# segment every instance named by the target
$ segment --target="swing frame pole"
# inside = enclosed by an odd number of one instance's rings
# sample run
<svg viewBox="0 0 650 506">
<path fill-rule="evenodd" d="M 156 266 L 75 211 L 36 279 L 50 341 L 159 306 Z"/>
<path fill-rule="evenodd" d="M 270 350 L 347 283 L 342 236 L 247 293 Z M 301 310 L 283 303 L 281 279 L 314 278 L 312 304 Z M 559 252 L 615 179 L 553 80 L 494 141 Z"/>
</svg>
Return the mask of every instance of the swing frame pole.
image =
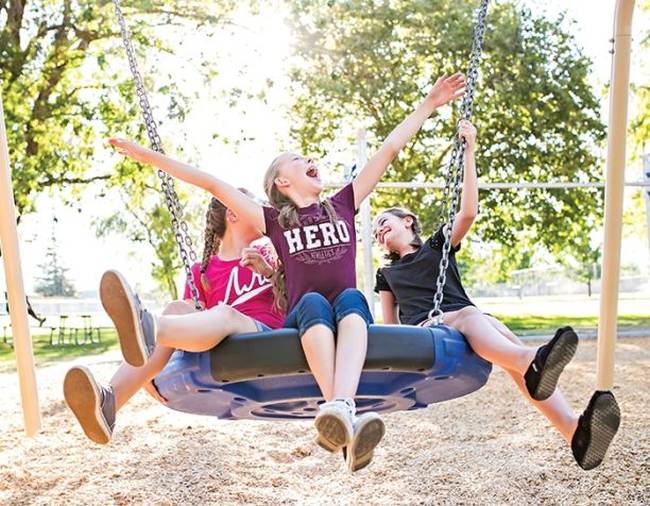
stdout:
<svg viewBox="0 0 650 506">
<path fill-rule="evenodd" d="M 631 30 L 635 0 L 617 0 L 615 11 L 609 113 L 605 194 L 604 242 L 602 266 L 602 281 L 598 335 L 597 370 L 597 390 L 611 390 L 613 386 L 614 372 L 614 357 L 617 329 L 617 310 L 619 290 L 621 241 L 626 153 L 626 140 L 631 44 Z"/>
<path fill-rule="evenodd" d="M 21 268 L 18 239 L 16 225 L 16 215 L 9 159 L 7 136 L 5 125 L 2 97 L 0 93 L 0 241 L 7 285 L 7 290 L 13 343 L 16 359 L 24 421 L 25 432 L 30 437 L 36 436 L 41 427 L 41 418 L 40 414 L 31 337 L 28 321 L 26 299 Z"/>
</svg>

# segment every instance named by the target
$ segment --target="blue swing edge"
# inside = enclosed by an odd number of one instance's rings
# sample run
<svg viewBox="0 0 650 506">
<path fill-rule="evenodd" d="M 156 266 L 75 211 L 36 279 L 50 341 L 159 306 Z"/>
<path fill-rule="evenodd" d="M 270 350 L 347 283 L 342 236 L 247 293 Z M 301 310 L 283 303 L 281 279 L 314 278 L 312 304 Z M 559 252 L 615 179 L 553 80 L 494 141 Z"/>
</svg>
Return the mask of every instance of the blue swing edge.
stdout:
<svg viewBox="0 0 650 506">
<path fill-rule="evenodd" d="M 314 417 L 320 403 L 324 402 L 319 389 L 306 363 L 297 331 L 293 329 L 280 329 L 270 332 L 230 336 L 214 349 L 199 353 L 176 351 L 164 369 L 155 380 L 156 387 L 167 400 L 166 407 L 182 412 L 213 416 L 227 420 L 243 419 L 282 420 L 309 419 Z M 371 325 L 369 329 L 368 354 L 355 399 L 359 413 L 374 411 L 383 413 L 424 408 L 431 404 L 457 398 L 476 391 L 487 382 L 492 366 L 473 352 L 463 336 L 456 330 L 446 326 L 424 327 L 389 325 Z"/>
</svg>

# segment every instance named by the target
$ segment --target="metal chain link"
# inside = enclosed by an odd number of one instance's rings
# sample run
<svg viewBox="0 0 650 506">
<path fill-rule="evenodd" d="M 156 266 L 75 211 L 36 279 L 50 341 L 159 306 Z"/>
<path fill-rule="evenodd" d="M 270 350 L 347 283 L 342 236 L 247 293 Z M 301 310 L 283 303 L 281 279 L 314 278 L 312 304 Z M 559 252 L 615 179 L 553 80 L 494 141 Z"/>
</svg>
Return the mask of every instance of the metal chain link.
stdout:
<svg viewBox="0 0 650 506">
<path fill-rule="evenodd" d="M 429 319 L 438 324 L 442 323 L 443 314 L 440 308 L 443 298 L 443 291 L 446 280 L 446 273 L 449 263 L 449 254 L 451 247 L 451 235 L 453 223 L 456 215 L 462 183 L 462 170 L 464 162 L 465 141 L 456 134 L 450 158 L 447 166 L 446 181 L 443 202 L 447 205 L 446 209 L 447 219 L 443 229 L 444 241 L 436 285 L 436 292 L 434 296 L 434 307 L 429 313 Z M 462 98 L 460 120 L 469 120 L 472 115 L 475 90 L 480 66 L 489 0 L 482 0 L 478 13 L 474 33 L 469 66 L 466 78 L 466 92 Z"/>
<path fill-rule="evenodd" d="M 160 169 L 157 173 L 160 180 L 161 187 L 171 218 L 175 240 L 178 246 L 191 296 L 197 309 L 202 309 L 199 300 L 199 294 L 191 267 L 197 260 L 187 223 L 183 218 L 183 210 L 176 192 L 173 178 Z M 118 20 L 124 46 L 126 51 L 130 69 L 136 88 L 138 99 L 151 147 L 154 151 L 164 154 L 162 143 L 144 85 L 141 75 L 138 69 L 135 53 L 128 28 L 118 0 L 112 0 Z"/>
</svg>

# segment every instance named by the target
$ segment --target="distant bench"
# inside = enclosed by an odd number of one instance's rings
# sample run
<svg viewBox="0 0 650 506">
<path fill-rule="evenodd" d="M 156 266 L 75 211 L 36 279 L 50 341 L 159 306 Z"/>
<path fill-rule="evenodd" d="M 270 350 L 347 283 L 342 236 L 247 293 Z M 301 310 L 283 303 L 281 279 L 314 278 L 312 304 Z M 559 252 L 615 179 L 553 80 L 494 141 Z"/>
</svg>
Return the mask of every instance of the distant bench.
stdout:
<svg viewBox="0 0 650 506">
<path fill-rule="evenodd" d="M 30 328 L 42 328 L 50 330 L 49 339 L 49 344 L 53 346 L 60 345 L 70 344 L 79 345 L 97 343 L 101 343 L 101 327 L 94 327 L 92 324 L 92 316 L 88 314 L 73 315 L 61 314 L 58 317 L 58 325 L 54 326 L 51 325 L 42 327 L 30 326 Z M 13 347 L 11 331 L 11 323 L 9 314 L 0 314 L 0 327 L 2 327 L 2 343 Z"/>
</svg>

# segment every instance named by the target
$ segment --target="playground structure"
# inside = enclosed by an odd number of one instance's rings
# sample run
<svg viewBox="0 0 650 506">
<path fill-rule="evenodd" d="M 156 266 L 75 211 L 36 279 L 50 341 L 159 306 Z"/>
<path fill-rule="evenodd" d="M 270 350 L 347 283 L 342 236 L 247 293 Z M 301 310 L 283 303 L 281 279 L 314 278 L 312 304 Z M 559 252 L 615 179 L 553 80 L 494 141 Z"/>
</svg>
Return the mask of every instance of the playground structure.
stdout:
<svg viewBox="0 0 650 506">
<path fill-rule="evenodd" d="M 630 31 L 634 0 L 618 0 L 616 8 L 616 16 L 613 42 L 614 50 L 610 96 L 610 110 L 606 182 L 605 231 L 603 262 L 603 290 L 600 309 L 598 363 L 598 390 L 611 390 L 613 383 L 614 350 L 616 335 L 616 325 L 624 180 L 626 127 L 627 121 L 627 93 L 629 82 Z M 41 427 L 29 329 L 26 324 L 27 318 L 18 247 L 5 127 L 0 103 L 0 204 L 2 212 L 0 219 L 0 237 L 2 242 L 17 361 L 26 431 L 32 437 Z M 362 209 L 363 228 L 361 236 L 365 238 L 369 232 L 366 210 Z M 358 156 L 361 160 L 364 155 L 360 147 Z M 368 279 L 369 274 L 365 271 L 364 278 Z M 366 291 L 369 285 L 366 280 Z"/>
</svg>

